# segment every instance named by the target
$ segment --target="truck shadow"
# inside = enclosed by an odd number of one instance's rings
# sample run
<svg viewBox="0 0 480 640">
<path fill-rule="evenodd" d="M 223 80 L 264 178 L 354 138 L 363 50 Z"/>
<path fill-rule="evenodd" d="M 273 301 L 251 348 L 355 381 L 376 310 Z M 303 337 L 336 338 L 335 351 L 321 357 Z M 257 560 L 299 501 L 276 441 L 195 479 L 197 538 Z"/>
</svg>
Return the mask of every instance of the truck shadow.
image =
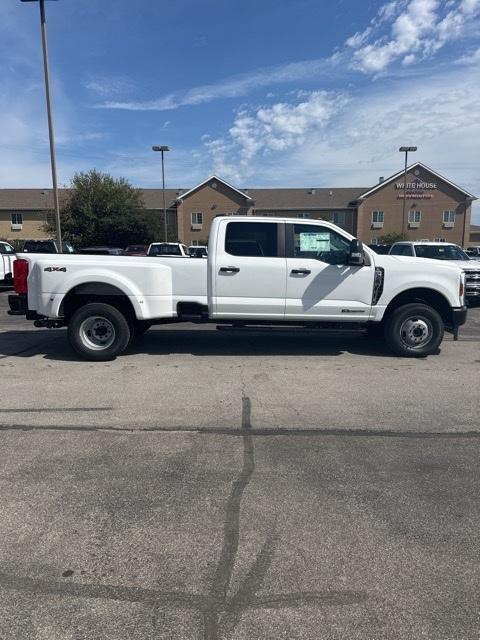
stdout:
<svg viewBox="0 0 480 640">
<path fill-rule="evenodd" d="M 148 333 L 132 342 L 124 355 L 134 355 L 143 354 L 155 356 L 162 356 L 176 354 L 186 354 L 196 356 L 301 356 L 340 356 L 346 353 L 358 355 L 395 358 L 387 349 L 382 340 L 370 338 L 360 331 L 339 333 L 335 332 L 267 331 L 217 331 L 213 329 L 200 328 L 176 329 L 152 328 Z M 13 356 L 28 358 L 40 355 L 49 360 L 62 361 L 82 361 L 81 357 L 75 354 L 69 346 L 64 329 L 45 330 L 7 331 L 0 334 L 0 361 Z"/>
</svg>

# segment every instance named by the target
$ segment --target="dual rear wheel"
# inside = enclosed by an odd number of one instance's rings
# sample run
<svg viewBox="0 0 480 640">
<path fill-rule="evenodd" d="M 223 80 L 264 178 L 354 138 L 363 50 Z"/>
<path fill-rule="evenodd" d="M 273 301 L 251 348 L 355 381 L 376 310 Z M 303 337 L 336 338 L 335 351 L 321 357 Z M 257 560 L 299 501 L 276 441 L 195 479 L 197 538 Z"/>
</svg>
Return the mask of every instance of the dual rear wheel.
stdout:
<svg viewBox="0 0 480 640">
<path fill-rule="evenodd" d="M 68 326 L 68 338 L 73 349 L 86 359 L 94 361 L 104 361 L 113 359 L 124 351 L 133 339 L 144 334 L 152 324 L 146 321 L 129 321 L 121 311 L 112 305 L 101 303 L 88 303 L 73 313 Z"/>
</svg>

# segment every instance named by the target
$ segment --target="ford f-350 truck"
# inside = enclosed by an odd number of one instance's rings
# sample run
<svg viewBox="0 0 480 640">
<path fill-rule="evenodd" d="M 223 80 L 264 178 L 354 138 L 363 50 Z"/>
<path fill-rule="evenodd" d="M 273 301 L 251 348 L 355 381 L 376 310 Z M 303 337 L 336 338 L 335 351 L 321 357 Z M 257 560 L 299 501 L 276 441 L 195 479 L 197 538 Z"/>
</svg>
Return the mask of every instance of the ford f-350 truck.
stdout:
<svg viewBox="0 0 480 640">
<path fill-rule="evenodd" d="M 38 327 L 67 327 L 70 344 L 83 358 L 100 361 L 112 359 L 124 351 L 133 337 L 142 333 L 153 324 L 184 321 L 209 322 L 239 326 L 266 325 L 349 328 L 356 325 L 367 329 L 370 333 L 383 335 L 390 349 L 399 356 L 425 356 L 436 352 L 446 329 L 457 335 L 458 329 L 467 319 L 464 299 L 465 277 L 459 267 L 425 260 L 376 254 L 343 230 L 325 221 L 249 216 L 228 216 L 215 218 L 210 232 L 208 260 L 149 257 L 123 257 L 44 254 L 26 255 L 15 262 L 14 283 L 16 294 L 9 297 L 10 314 L 23 314 Z"/>
</svg>

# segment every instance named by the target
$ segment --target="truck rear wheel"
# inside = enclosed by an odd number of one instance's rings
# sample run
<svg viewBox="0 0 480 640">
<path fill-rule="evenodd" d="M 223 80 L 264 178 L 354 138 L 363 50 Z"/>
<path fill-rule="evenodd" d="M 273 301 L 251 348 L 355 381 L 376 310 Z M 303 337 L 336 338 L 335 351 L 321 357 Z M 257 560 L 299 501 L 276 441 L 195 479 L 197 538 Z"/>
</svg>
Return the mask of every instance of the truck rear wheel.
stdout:
<svg viewBox="0 0 480 640">
<path fill-rule="evenodd" d="M 427 305 L 419 303 L 410 303 L 395 309 L 385 323 L 385 337 L 387 344 L 392 351 L 398 355 L 406 357 L 424 357 L 435 352 L 442 341 L 444 332 L 444 325 L 442 319 L 436 310 Z"/>
<path fill-rule="evenodd" d="M 94 361 L 103 361 L 112 360 L 126 349 L 130 339 L 130 325 L 121 311 L 111 305 L 102 303 L 90 303 L 81 307 L 72 315 L 68 327 L 68 339 L 74 350 L 86 359 Z"/>
</svg>

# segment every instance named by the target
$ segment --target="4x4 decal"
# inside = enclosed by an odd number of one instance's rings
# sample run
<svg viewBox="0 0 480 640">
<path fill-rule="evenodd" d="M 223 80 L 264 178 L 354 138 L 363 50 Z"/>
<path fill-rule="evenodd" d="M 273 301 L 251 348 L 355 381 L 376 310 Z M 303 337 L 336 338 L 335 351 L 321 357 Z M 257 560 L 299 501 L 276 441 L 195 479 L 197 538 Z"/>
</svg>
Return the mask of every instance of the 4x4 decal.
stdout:
<svg viewBox="0 0 480 640">
<path fill-rule="evenodd" d="M 53 267 L 45 267 L 44 270 L 46 272 L 66 272 L 66 267 L 59 267 L 55 266 Z"/>
</svg>

